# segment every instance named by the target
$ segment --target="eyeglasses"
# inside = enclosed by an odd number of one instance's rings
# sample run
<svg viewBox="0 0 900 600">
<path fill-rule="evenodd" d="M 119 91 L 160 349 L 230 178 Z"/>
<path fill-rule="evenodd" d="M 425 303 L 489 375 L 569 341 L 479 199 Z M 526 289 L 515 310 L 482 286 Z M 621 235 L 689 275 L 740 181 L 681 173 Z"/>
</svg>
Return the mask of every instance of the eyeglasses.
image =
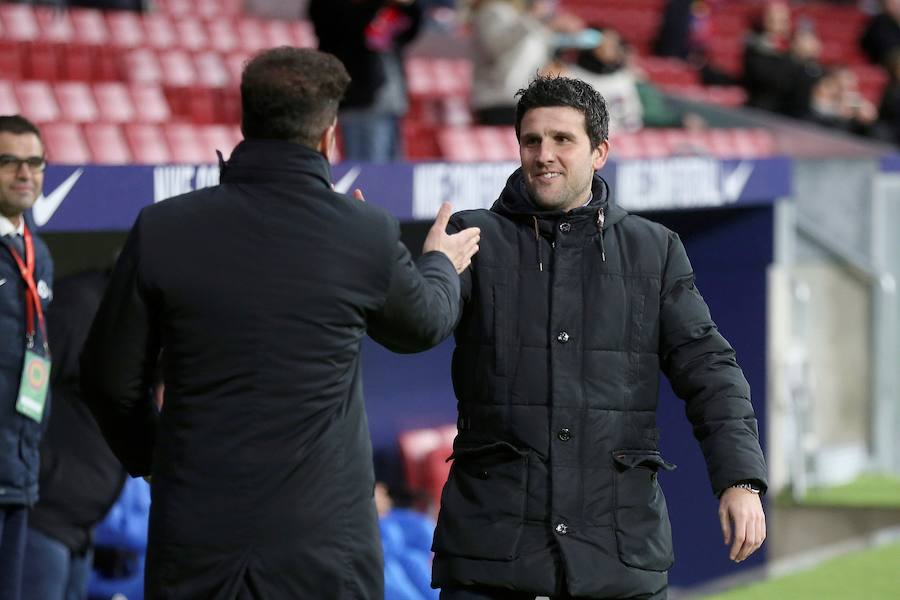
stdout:
<svg viewBox="0 0 900 600">
<path fill-rule="evenodd" d="M 24 158 L 20 158 L 16 156 L 3 153 L 0 157 L 0 170 L 10 170 L 18 172 L 22 165 L 27 165 L 32 172 L 43 172 L 46 167 L 47 163 L 46 159 L 42 156 L 32 156 Z"/>
</svg>

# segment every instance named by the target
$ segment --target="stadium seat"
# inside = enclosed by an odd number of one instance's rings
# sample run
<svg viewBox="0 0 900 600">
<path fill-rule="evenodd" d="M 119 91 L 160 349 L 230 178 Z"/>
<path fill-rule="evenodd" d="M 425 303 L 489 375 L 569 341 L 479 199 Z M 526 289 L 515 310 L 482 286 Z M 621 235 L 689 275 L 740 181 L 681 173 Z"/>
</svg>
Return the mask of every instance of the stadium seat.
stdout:
<svg viewBox="0 0 900 600">
<path fill-rule="evenodd" d="M 241 46 L 241 41 L 234 23 L 231 19 L 224 17 L 217 17 L 206 22 L 207 36 L 210 48 L 223 53 L 227 53 L 232 51 Z"/>
<path fill-rule="evenodd" d="M 438 143 L 442 156 L 447 160 L 459 162 L 504 161 L 515 161 L 519 159 L 519 150 L 513 127 L 500 127 L 479 126 L 475 127 L 449 127 L 441 128 L 438 132 Z"/>
<path fill-rule="evenodd" d="M 67 43 L 75 40 L 75 31 L 68 11 L 61 10 L 44 6 L 39 6 L 34 8 L 34 15 L 38 24 L 40 39 L 47 42 Z"/>
<path fill-rule="evenodd" d="M 180 49 L 171 49 L 162 51 L 158 54 L 159 62 L 162 73 L 162 80 L 165 85 L 170 86 L 189 86 L 194 85 L 197 81 L 197 72 L 193 62 L 189 53 Z"/>
<path fill-rule="evenodd" d="M 122 123 L 129 122 L 135 119 L 136 113 L 128 87 L 123 82 L 98 82 L 93 85 L 93 92 L 99 112 L 105 122 Z"/>
<path fill-rule="evenodd" d="M 75 123 L 82 123 L 96 121 L 100 116 L 99 112 L 89 85 L 81 81 L 67 81 L 54 84 L 55 95 L 63 120 Z"/>
<path fill-rule="evenodd" d="M 205 25 L 199 19 L 189 16 L 183 16 L 174 20 L 175 33 L 180 46 L 191 51 L 197 51 L 204 50 L 210 47 L 210 40 L 207 35 L 207 31 Z"/>
<path fill-rule="evenodd" d="M 134 161 L 143 164 L 161 164 L 174 162 L 171 150 L 164 137 L 160 125 L 149 123 L 133 123 L 124 124 L 124 133 Z"/>
<path fill-rule="evenodd" d="M 156 84 L 162 81 L 163 77 L 162 67 L 156 54 L 151 48 L 137 48 L 126 52 L 124 58 L 125 71 L 129 81 L 135 82 Z"/>
<path fill-rule="evenodd" d="M 233 80 L 229 69 L 218 52 L 212 51 L 204 51 L 194 54 L 193 58 L 199 84 L 210 87 L 223 87 L 227 85 L 239 83 L 239 79 Z"/>
<path fill-rule="evenodd" d="M 198 127 L 198 133 L 201 146 L 207 150 L 209 155 L 217 159 L 215 152 L 217 150 L 221 152 L 224 158 L 228 158 L 236 145 L 241 141 L 242 137 L 239 127 L 231 125 L 209 125 Z"/>
<path fill-rule="evenodd" d="M 52 164 L 87 164 L 92 162 L 91 154 L 79 125 L 69 122 L 46 123 L 40 128 L 48 159 Z"/>
<path fill-rule="evenodd" d="M 73 28 L 74 34 L 74 41 L 85 44 L 94 45 L 103 45 L 109 42 L 110 36 L 106 21 L 101 11 L 97 9 L 77 8 L 70 8 L 68 11 Z"/>
<path fill-rule="evenodd" d="M 136 120 L 144 122 L 157 123 L 166 121 L 171 117 L 172 112 L 162 89 L 158 85 L 152 84 L 134 83 L 129 86 L 129 91 L 133 106 L 137 108 L 136 115 Z"/>
<path fill-rule="evenodd" d="M 0 5 L 0 26 L 2 26 L 3 35 L 5 39 L 17 41 L 21 42 L 37 40 L 40 36 L 40 29 L 33 8 L 30 4 L 24 4 L 4 3 Z"/>
<path fill-rule="evenodd" d="M 135 48 L 144 46 L 146 42 L 146 38 L 141 20 L 139 15 L 131 11 L 117 10 L 106 11 L 106 20 L 112 43 L 116 46 L 128 48 Z"/>
<path fill-rule="evenodd" d="M 271 48 L 283 46 L 292 46 L 296 43 L 293 37 L 291 29 L 286 21 L 274 19 L 263 20 L 263 30 L 266 41 L 266 46 Z"/>
<path fill-rule="evenodd" d="M 452 446 L 456 433 L 456 424 L 450 424 L 442 426 L 405 431 L 398 436 L 398 444 L 407 485 L 411 490 L 427 490 L 427 483 L 436 479 L 427 469 L 434 467 L 426 464 L 426 458 L 432 453 L 436 451 L 443 454 L 443 459 L 447 458 L 452 451 Z"/>
<path fill-rule="evenodd" d="M 119 125 L 107 123 L 87 123 L 83 127 L 87 144 L 90 149 L 94 162 L 104 164 L 128 164 L 133 162 L 128 146 Z"/>
<path fill-rule="evenodd" d="M 242 17 L 237 22 L 238 39 L 240 44 L 240 48 L 250 53 L 254 53 L 264 48 L 268 47 L 265 31 L 261 20 L 254 17 Z"/>
<path fill-rule="evenodd" d="M 180 38 L 171 20 L 166 15 L 158 13 L 148 13 L 143 15 L 142 22 L 145 36 L 146 44 L 157 49 L 168 49 L 179 45 L 179 42 L 187 42 Z"/>
<path fill-rule="evenodd" d="M 205 145 L 197 127 L 191 124 L 183 123 L 169 123 L 163 125 L 163 133 L 171 150 L 173 162 L 194 164 L 217 163 L 215 149 Z"/>
<path fill-rule="evenodd" d="M 57 79 L 58 74 L 57 61 L 57 44 L 40 40 L 24 43 L 21 45 L 26 51 L 25 71 L 24 76 L 29 79 L 51 81 Z"/>
<path fill-rule="evenodd" d="M 417 57 L 405 60 L 405 70 L 407 78 L 407 85 L 410 97 L 419 98 L 440 98 L 448 96 L 459 96 L 467 99 L 471 90 L 472 78 L 472 66 L 470 61 L 465 59 L 454 59 Z"/>
<path fill-rule="evenodd" d="M 19 114 L 21 112 L 19 103 L 14 90 L 13 85 L 10 81 L 0 80 L 0 114 L 9 115 Z"/>
<path fill-rule="evenodd" d="M 23 60 L 23 54 L 20 43 L 10 40 L 0 39 L 0 77 L 7 80 L 12 79 L 20 79 L 24 77 Z"/>
<path fill-rule="evenodd" d="M 40 124 L 55 121 L 60 118 L 60 110 L 54 98 L 50 84 L 45 81 L 36 81 L 32 80 L 17 82 L 14 87 L 18 102 L 23 115 L 36 123 Z"/>
</svg>

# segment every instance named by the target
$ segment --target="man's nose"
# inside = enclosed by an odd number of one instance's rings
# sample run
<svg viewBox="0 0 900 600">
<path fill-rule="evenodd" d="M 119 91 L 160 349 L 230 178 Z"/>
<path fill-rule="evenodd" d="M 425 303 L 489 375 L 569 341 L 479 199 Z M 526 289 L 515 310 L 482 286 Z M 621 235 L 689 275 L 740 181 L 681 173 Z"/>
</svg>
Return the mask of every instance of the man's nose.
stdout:
<svg viewBox="0 0 900 600">
<path fill-rule="evenodd" d="M 537 160 L 542 163 L 551 162 L 555 160 L 555 154 L 553 151 L 553 147 L 551 143 L 547 141 L 541 141 L 538 151 L 537 156 Z"/>
</svg>

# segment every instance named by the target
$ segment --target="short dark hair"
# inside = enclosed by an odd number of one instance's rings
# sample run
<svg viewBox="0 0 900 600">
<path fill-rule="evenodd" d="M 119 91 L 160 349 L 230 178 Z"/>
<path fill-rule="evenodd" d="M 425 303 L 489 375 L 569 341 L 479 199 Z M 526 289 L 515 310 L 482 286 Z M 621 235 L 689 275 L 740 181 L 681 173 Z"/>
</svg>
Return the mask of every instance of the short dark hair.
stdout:
<svg viewBox="0 0 900 600">
<path fill-rule="evenodd" d="M 583 113 L 585 118 L 585 127 L 593 149 L 608 139 L 609 117 L 607 105 L 603 96 L 587 83 L 576 79 L 558 76 L 542 76 L 538 75 L 525 89 L 520 89 L 515 96 L 519 98 L 516 109 L 515 131 L 518 140 L 520 134 L 521 122 L 526 112 L 534 108 L 549 107 L 571 107 Z"/>
<path fill-rule="evenodd" d="M 244 137 L 250 139 L 276 139 L 296 142 L 315 148 L 322 133 L 335 119 L 339 104 L 350 82 L 350 78 L 343 64 L 333 55 L 311 49 L 302 49 L 285 46 L 264 51 L 252 58 L 244 68 L 241 80 L 242 121 L 241 126 Z"/>
<path fill-rule="evenodd" d="M 36 125 L 26 118 L 20 115 L 4 115 L 0 117 L 0 132 L 10 133 L 18 135 L 27 134 L 35 134 L 42 143 L 40 131 Z"/>
</svg>

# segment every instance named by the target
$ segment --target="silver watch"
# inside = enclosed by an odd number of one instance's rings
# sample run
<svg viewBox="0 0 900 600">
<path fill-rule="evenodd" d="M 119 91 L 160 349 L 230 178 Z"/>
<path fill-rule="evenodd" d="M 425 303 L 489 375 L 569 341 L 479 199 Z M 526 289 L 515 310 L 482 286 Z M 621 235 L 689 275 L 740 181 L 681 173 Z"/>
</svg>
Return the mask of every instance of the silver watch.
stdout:
<svg viewBox="0 0 900 600">
<path fill-rule="evenodd" d="M 752 493 L 756 494 L 760 494 L 761 491 L 760 488 L 753 484 L 748 482 L 743 482 L 742 483 L 738 483 L 729 487 L 733 488 L 737 488 L 744 489 Z"/>
</svg>

